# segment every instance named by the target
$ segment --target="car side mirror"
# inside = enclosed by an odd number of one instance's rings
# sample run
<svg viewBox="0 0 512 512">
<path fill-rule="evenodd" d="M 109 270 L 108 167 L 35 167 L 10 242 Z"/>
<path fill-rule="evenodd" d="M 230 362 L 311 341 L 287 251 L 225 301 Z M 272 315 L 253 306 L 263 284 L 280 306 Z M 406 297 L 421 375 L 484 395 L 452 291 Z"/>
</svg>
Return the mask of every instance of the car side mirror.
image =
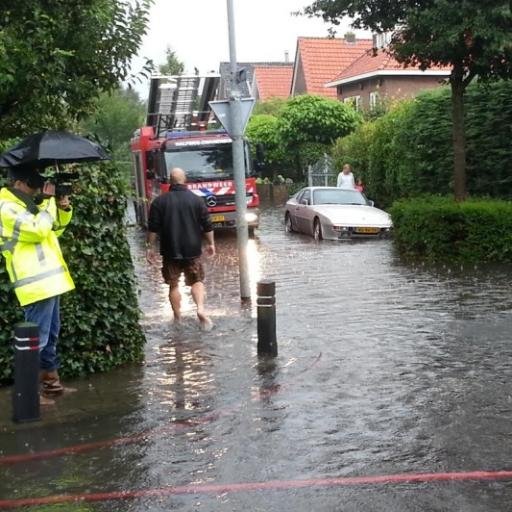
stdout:
<svg viewBox="0 0 512 512">
<path fill-rule="evenodd" d="M 309 205 L 310 203 L 311 202 L 307 199 L 304 199 L 300 202 L 304 205 Z"/>
<path fill-rule="evenodd" d="M 374 206 L 374 202 L 373 200 L 369 200 L 368 198 L 367 203 L 368 205 L 372 207 Z"/>
</svg>

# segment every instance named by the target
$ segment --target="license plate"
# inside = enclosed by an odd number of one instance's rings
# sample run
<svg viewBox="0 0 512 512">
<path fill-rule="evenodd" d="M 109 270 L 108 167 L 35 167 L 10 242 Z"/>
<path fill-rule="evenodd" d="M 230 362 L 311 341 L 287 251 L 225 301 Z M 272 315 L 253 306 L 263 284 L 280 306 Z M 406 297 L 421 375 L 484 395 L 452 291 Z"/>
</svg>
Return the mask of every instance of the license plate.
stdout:
<svg viewBox="0 0 512 512">
<path fill-rule="evenodd" d="M 212 215 L 211 218 L 211 222 L 223 222 L 225 220 L 225 216 L 223 215 Z"/>
<path fill-rule="evenodd" d="M 378 233 L 380 232 L 380 228 L 370 227 L 358 227 L 353 230 L 357 233 L 374 234 Z"/>
</svg>

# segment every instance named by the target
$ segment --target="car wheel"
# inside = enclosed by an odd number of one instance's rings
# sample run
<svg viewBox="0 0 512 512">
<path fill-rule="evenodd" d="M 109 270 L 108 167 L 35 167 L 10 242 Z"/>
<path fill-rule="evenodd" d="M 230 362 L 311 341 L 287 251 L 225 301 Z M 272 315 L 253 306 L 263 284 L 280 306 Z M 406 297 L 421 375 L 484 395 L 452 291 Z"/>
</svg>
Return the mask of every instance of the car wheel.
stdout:
<svg viewBox="0 0 512 512">
<path fill-rule="evenodd" d="M 322 229 L 321 224 L 318 218 L 315 218 L 313 226 L 313 235 L 315 240 L 319 241 L 323 239 Z"/>
<path fill-rule="evenodd" d="M 292 222 L 291 216 L 288 211 L 285 216 L 285 230 L 287 233 L 291 233 L 295 231 Z"/>
</svg>

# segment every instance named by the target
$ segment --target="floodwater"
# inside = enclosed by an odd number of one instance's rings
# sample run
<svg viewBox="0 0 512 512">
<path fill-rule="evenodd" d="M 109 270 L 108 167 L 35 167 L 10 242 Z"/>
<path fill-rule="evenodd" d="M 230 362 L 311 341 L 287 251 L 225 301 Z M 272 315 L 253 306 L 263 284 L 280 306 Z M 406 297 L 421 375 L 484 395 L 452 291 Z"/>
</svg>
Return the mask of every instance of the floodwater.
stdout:
<svg viewBox="0 0 512 512">
<path fill-rule="evenodd" d="M 434 268 L 402 263 L 394 252 L 392 241 L 317 242 L 298 234 L 284 234 L 281 209 L 265 210 L 258 238 L 250 242 L 249 255 L 252 287 L 261 278 L 276 280 L 279 357 L 274 360 L 257 359 L 256 308 L 240 306 L 235 237 L 218 236 L 218 255 L 207 262 L 208 305 L 216 327 L 209 334 L 198 330 L 189 296 L 184 302 L 185 322 L 179 329 L 171 325 L 167 294 L 158 270 L 145 265 L 142 234 L 134 229 L 131 238 L 147 342 L 145 363 L 77 381 L 78 393 L 60 399 L 57 407 L 45 410 L 43 422 L 16 426 L 10 422 L 10 390 L 0 390 L 0 500 L 69 495 L 95 496 L 95 501 L 28 507 L 40 511 L 240 511 L 293 512 L 509 511 L 512 504 L 512 480 L 412 482 L 371 481 L 377 475 L 512 470 L 512 398 L 510 388 L 512 361 L 512 295 L 509 284 L 510 268 Z M 340 477 L 371 477 L 360 485 L 343 485 Z M 41 457 L 6 463 L 6 456 L 31 453 Z M 53 450 L 75 447 L 61 453 Z"/>
</svg>

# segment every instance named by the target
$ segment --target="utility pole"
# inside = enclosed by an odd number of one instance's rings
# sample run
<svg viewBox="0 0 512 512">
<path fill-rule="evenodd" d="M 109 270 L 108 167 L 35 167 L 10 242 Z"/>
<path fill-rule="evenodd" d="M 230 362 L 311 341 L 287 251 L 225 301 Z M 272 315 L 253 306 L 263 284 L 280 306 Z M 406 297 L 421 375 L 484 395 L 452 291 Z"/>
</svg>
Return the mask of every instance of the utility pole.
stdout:
<svg viewBox="0 0 512 512">
<path fill-rule="evenodd" d="M 232 131 L 233 166 L 235 181 L 236 220 L 237 244 L 239 258 L 240 292 L 242 303 L 250 300 L 250 289 L 247 252 L 248 240 L 248 226 L 246 215 L 247 210 L 245 164 L 241 102 L 241 94 L 239 86 L 239 79 L 237 66 L 233 0 L 227 0 L 229 40 L 231 73 L 230 102 L 229 100 Z"/>
</svg>

